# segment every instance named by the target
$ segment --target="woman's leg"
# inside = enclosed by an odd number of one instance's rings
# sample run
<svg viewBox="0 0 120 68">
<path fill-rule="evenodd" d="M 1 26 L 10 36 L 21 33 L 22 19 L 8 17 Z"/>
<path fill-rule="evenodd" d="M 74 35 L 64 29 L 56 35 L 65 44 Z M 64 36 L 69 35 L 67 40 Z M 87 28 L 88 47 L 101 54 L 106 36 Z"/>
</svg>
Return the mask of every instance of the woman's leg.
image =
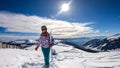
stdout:
<svg viewBox="0 0 120 68">
<path fill-rule="evenodd" d="M 42 53 L 43 51 L 45 65 L 49 65 L 49 59 L 50 47 L 49 48 L 45 48 L 41 47 L 42 49 Z"/>
</svg>

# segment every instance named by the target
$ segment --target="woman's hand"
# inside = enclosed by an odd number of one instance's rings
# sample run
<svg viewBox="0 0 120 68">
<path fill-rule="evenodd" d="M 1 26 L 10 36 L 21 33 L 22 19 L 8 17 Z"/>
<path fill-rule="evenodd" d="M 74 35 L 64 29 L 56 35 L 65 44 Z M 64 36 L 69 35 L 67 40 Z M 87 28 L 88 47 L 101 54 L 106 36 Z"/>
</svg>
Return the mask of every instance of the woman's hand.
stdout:
<svg viewBox="0 0 120 68">
<path fill-rule="evenodd" d="M 37 44 L 37 48 L 36 46 L 35 51 L 37 51 L 39 46 Z"/>
<path fill-rule="evenodd" d="M 52 44 L 50 44 L 50 48 L 52 48 Z"/>
</svg>

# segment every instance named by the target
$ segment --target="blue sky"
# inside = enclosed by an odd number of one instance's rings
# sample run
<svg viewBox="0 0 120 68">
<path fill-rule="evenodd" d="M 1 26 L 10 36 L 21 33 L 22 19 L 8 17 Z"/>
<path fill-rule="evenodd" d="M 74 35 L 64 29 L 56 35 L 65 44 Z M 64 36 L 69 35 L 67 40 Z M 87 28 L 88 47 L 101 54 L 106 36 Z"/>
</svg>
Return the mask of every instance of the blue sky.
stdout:
<svg viewBox="0 0 120 68">
<path fill-rule="evenodd" d="M 27 22 L 29 17 L 34 17 L 34 18 L 38 17 L 40 21 L 42 18 L 44 22 L 44 19 L 47 23 L 49 21 L 47 20 L 57 21 L 68 22 L 65 24 L 71 24 L 71 23 L 75 24 L 75 23 L 80 25 L 78 26 L 75 25 L 73 26 L 70 25 L 69 27 L 80 27 L 80 28 L 75 28 L 76 30 L 75 30 L 77 34 L 76 35 L 80 35 L 79 36 L 84 34 L 84 35 L 88 34 L 93 35 L 91 34 L 100 35 L 112 34 L 119 33 L 120 31 L 120 11 L 120 0 L 73 0 L 69 6 L 70 6 L 70 10 L 66 12 L 61 13 L 60 15 L 56 17 L 56 14 L 62 9 L 60 8 L 63 3 L 67 3 L 72 0 L 1 0 L 0 1 L 0 11 L 1 17 L 0 22 L 0 34 L 3 35 L 3 34 L 7 35 L 7 34 L 11 35 L 15 35 L 22 36 L 20 35 L 26 36 L 27 35 L 32 36 L 36 35 L 37 37 L 39 34 L 39 32 L 37 31 L 32 31 L 28 30 L 22 31 L 21 28 L 25 25 L 26 25 L 24 21 L 24 24 L 20 26 L 19 30 L 17 30 L 17 28 L 7 26 L 7 25 L 4 23 L 8 24 L 10 23 L 8 21 L 15 20 L 17 19 L 13 17 L 11 16 L 17 16 L 18 14 L 18 18 L 22 18 L 20 16 L 22 15 L 24 19 L 26 19 Z M 51 27 L 46 23 L 42 22 L 43 23 L 39 25 L 46 24 L 47 24 L 49 28 L 56 30 L 52 32 L 56 35 L 60 34 L 59 33 L 55 33 L 58 28 L 60 29 L 64 27 L 60 27 L 56 25 L 55 24 L 55 23 L 51 23 L 51 25 L 53 24 L 53 26 Z M 74 30 L 73 32 L 68 36 L 75 35 Z M 66 29 L 65 27 L 62 31 L 66 30 L 66 32 L 71 32 L 67 30 Z M 82 25 L 84 25 L 84 29 L 83 26 L 81 31 L 81 24 Z M 3 19 L 1 18 L 6 17 L 4 16 L 8 17 Z M 16 22 L 17 24 L 18 28 L 19 27 L 17 22 Z M 20 20 L 23 22 L 23 19 Z M 62 34 L 60 35 L 64 35 L 66 34 Z M 7 23 L 6 22 L 6 20 L 9 20 L 7 21 Z M 34 20 L 31 21 L 34 22 Z M 40 26 L 37 27 L 40 28 Z M 79 29 L 80 29 L 80 31 L 78 31 Z M 9 19 L 7 18 L 11 18 Z M 14 24 L 13 22 L 12 24 Z M 27 28 L 26 26 L 25 28 Z M 32 28 L 30 29 L 32 30 Z M 58 31 L 60 31 L 59 29 Z M 2 19 L 2 22 L 1 20 Z M 19 19 L 18 20 L 19 22 Z M 85 25 L 86 24 L 88 25 Z M 55 27 L 56 26 L 58 27 Z"/>
</svg>

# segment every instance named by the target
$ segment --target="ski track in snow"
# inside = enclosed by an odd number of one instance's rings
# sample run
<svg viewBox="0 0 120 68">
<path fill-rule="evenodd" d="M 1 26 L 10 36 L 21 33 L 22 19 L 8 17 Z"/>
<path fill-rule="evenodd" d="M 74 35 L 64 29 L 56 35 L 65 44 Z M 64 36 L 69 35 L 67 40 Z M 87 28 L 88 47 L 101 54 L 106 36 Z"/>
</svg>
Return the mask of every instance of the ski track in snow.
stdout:
<svg viewBox="0 0 120 68">
<path fill-rule="evenodd" d="M 93 53 L 85 52 L 81 50 L 74 48 L 71 46 L 64 44 L 60 43 L 56 46 L 53 46 L 53 50 L 54 48 L 58 54 L 56 57 L 55 55 L 53 59 L 50 63 L 50 68 L 120 68 L 120 53 L 119 51 L 109 52 Z M 44 66 L 44 61 L 43 56 L 41 50 L 41 49 L 40 47 L 38 51 L 36 51 L 34 50 L 35 46 L 32 46 L 25 49 L 26 50 L 14 49 L 0 49 L 0 68 L 42 68 L 43 64 Z"/>
</svg>

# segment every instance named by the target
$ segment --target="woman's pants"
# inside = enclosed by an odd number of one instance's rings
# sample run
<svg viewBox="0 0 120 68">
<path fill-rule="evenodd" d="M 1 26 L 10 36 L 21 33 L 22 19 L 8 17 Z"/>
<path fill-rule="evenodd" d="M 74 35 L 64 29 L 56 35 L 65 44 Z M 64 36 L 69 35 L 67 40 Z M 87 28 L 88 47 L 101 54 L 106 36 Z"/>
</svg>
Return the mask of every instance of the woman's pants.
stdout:
<svg viewBox="0 0 120 68">
<path fill-rule="evenodd" d="M 49 59 L 50 47 L 46 48 L 41 47 L 43 55 L 44 55 L 44 59 L 45 65 L 49 65 Z"/>
</svg>

